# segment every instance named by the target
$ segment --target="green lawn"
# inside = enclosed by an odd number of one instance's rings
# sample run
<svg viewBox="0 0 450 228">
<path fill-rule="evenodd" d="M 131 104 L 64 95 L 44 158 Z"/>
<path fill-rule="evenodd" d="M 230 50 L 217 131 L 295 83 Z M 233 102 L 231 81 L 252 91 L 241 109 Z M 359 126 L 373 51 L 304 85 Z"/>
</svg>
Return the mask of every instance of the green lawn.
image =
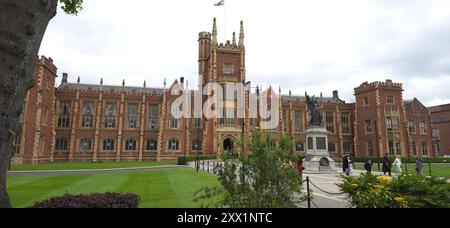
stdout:
<svg viewBox="0 0 450 228">
<path fill-rule="evenodd" d="M 177 162 L 106 162 L 102 163 L 80 162 L 73 163 L 52 163 L 33 165 L 11 165 L 11 171 L 26 171 L 59 170 L 72 170 L 89 169 L 87 170 L 96 169 L 105 169 L 122 168 L 143 167 L 147 167 L 169 165 L 175 165 Z"/>
<path fill-rule="evenodd" d="M 431 172 L 432 176 L 448 178 L 450 178 L 450 164 L 431 164 Z M 414 174 L 416 173 L 415 168 L 415 164 L 408 164 L 408 174 Z M 423 173 L 428 176 L 431 174 L 429 172 L 429 168 L 428 164 L 424 164 Z M 382 164 L 380 164 L 380 169 L 378 169 L 378 164 L 374 164 L 373 169 L 373 171 L 377 171 L 382 172 Z M 360 170 L 364 170 L 363 164 L 357 164 L 356 169 Z M 404 163 L 402 169 L 402 171 L 406 174 L 406 167 Z M 395 173 L 396 171 L 396 167 L 392 167 L 392 172 Z"/>
<path fill-rule="evenodd" d="M 43 200 L 51 197 L 64 195 L 66 192 L 72 194 L 99 192 L 108 192 L 135 193 L 139 195 L 141 200 L 140 207 L 147 208 L 192 208 L 199 207 L 192 200 L 194 192 L 205 186 L 213 186 L 218 184 L 217 177 L 201 172 L 197 174 L 194 169 L 182 169 L 180 170 L 171 170 L 121 173 L 100 174 L 67 175 L 23 176 L 7 177 L 7 187 L 13 207 L 21 208 L 31 206 L 34 202 Z"/>
</svg>

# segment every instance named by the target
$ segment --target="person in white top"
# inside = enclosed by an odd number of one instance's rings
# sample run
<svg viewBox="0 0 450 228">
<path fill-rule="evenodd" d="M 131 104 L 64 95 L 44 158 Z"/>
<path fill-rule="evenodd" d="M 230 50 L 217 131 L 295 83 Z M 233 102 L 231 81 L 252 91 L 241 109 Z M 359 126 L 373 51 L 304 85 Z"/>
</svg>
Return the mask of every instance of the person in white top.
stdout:
<svg viewBox="0 0 450 228">
<path fill-rule="evenodd" d="M 393 164 L 394 164 L 397 170 L 401 175 L 402 171 L 402 164 L 400 155 L 397 155 L 396 159 L 395 159 Z"/>
</svg>

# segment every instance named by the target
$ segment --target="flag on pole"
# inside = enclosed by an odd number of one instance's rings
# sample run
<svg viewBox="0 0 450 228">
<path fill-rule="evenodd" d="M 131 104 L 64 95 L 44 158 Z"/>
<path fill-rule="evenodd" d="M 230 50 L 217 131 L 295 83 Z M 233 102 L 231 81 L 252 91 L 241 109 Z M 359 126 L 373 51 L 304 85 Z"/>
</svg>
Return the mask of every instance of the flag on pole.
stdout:
<svg viewBox="0 0 450 228">
<path fill-rule="evenodd" d="M 224 6 L 225 4 L 225 0 L 221 0 L 221 1 L 213 5 L 216 6 Z"/>
</svg>

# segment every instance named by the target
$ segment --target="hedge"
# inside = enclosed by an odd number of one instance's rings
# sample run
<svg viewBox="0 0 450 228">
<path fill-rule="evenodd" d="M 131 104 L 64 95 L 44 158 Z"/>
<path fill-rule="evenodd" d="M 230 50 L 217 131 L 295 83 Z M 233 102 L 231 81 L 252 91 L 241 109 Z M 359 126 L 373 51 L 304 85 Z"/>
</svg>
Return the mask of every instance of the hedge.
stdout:
<svg viewBox="0 0 450 228">
<path fill-rule="evenodd" d="M 139 204 L 139 196 L 135 194 L 127 193 L 129 194 L 113 193 L 93 193 L 91 194 L 74 195 L 66 194 L 61 197 L 56 197 L 37 203 L 29 208 L 138 208 Z"/>
</svg>

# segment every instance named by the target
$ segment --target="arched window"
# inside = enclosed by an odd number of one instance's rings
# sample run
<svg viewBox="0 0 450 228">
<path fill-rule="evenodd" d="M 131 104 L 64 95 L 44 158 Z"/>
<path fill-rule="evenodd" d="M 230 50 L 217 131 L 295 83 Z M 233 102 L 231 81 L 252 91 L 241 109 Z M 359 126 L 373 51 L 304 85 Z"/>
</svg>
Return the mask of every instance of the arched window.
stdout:
<svg viewBox="0 0 450 228">
<path fill-rule="evenodd" d="M 68 140 L 65 138 L 59 138 L 61 139 L 57 139 L 55 143 L 55 150 L 63 151 L 67 151 L 68 149 Z"/>
<path fill-rule="evenodd" d="M 169 139 L 168 148 L 171 151 L 178 151 L 179 149 L 179 141 L 176 139 L 171 139 L 170 141 Z"/>
<path fill-rule="evenodd" d="M 80 150 L 81 151 L 88 151 L 92 149 L 92 140 L 90 139 L 84 138 L 86 139 L 81 139 L 80 142 L 80 146 L 79 144 Z"/>
<path fill-rule="evenodd" d="M 136 149 L 136 140 L 132 139 L 128 139 L 127 141 L 126 139 L 125 146 L 125 150 L 128 151 L 135 151 Z"/>
<path fill-rule="evenodd" d="M 114 149 L 115 141 L 112 139 L 107 139 L 103 141 L 103 150 L 106 151 L 113 151 Z"/>
<path fill-rule="evenodd" d="M 192 150 L 202 150 L 202 140 L 194 140 L 192 143 Z"/>
<path fill-rule="evenodd" d="M 148 141 L 147 139 L 146 150 L 150 151 L 154 151 L 157 150 L 157 141 L 153 139 L 149 139 Z"/>
</svg>

